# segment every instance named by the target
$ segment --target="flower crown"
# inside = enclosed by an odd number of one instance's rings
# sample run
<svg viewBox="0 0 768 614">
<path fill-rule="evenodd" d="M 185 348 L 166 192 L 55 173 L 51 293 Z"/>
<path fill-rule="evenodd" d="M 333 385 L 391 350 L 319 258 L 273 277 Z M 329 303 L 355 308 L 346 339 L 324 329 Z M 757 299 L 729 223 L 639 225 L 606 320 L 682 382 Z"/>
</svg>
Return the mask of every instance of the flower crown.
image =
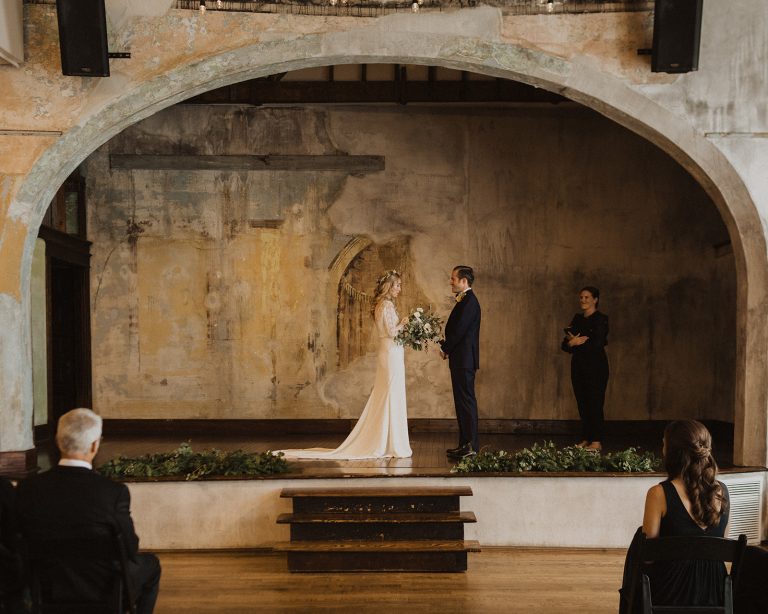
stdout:
<svg viewBox="0 0 768 614">
<path fill-rule="evenodd" d="M 383 283 L 389 278 L 393 276 L 399 276 L 399 273 L 395 270 L 388 270 L 390 271 L 386 271 L 377 281 L 377 284 L 381 284 Z"/>
</svg>

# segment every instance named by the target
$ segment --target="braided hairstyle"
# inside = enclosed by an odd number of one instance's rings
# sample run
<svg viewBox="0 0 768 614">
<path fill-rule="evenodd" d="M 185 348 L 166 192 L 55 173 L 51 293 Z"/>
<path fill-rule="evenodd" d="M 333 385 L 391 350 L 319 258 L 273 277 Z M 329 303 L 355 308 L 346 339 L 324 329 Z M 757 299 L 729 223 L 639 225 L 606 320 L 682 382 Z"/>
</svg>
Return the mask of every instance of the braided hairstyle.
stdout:
<svg viewBox="0 0 768 614">
<path fill-rule="evenodd" d="M 664 433 L 665 450 L 664 455 L 664 467 L 670 479 L 678 478 L 682 480 L 691 503 L 691 514 L 700 525 L 711 527 L 718 524 L 722 515 L 728 511 L 728 501 L 724 496 L 722 487 L 716 478 L 718 468 L 711 451 L 712 445 L 711 435 L 704 425 L 694 420 L 680 420 L 669 423 L 666 427 Z"/>
<path fill-rule="evenodd" d="M 386 299 L 391 299 L 390 293 L 395 281 L 402 279 L 400 275 L 396 270 L 390 270 L 385 272 L 382 276 L 378 278 L 371 307 L 371 314 L 375 319 L 375 311 L 380 302 Z"/>
</svg>

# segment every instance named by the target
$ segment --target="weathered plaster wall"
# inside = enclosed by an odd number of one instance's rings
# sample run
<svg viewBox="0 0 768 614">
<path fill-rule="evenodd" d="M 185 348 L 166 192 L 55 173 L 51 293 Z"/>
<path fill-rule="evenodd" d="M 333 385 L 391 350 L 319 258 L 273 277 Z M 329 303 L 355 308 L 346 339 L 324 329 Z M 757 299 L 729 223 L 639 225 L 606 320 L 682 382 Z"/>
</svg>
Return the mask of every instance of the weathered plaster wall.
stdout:
<svg viewBox="0 0 768 614">
<path fill-rule="evenodd" d="M 766 377 L 768 350 L 764 323 L 768 307 L 765 224 L 768 201 L 762 170 L 768 164 L 764 145 L 768 84 L 765 73 L 768 62 L 768 17 L 762 0 L 743 0 L 706 4 L 702 33 L 701 70 L 687 75 L 655 75 L 648 72 L 648 58 L 637 57 L 636 48 L 650 45 L 649 13 L 524 17 L 504 16 L 489 8 L 437 14 L 395 15 L 379 19 L 323 18 L 283 15 L 209 15 L 203 20 L 194 13 L 171 10 L 158 17 L 160 3 L 133 3 L 129 12 L 119 3 L 109 1 L 112 48 L 132 51 L 133 60 L 113 64 L 113 76 L 103 80 L 61 77 L 53 7 L 25 4 L 25 65 L 20 69 L 0 66 L 0 214 L 0 320 L 3 324 L 0 340 L 0 451 L 28 449 L 31 444 L 32 402 L 28 283 L 37 224 L 54 189 L 85 156 L 122 128 L 183 97 L 233 81 L 322 62 L 355 61 L 419 61 L 511 77 L 556 90 L 585 103 L 662 146 L 702 184 L 719 209 L 731 236 L 740 283 L 737 287 L 736 458 L 764 465 L 768 446 Z"/>
<path fill-rule="evenodd" d="M 373 382 L 373 356 L 359 358 L 343 369 L 337 368 L 337 278 L 328 271 L 341 248 L 358 235 L 380 245 L 408 237 L 408 262 L 416 288 L 406 288 L 401 304 L 415 307 L 412 297 L 422 295 L 445 316 L 451 306 L 447 278 L 453 264 L 464 262 L 477 267 L 476 290 L 484 308 L 479 396 L 482 417 L 560 419 L 577 417 L 568 378 L 568 356 L 558 350 L 561 330 L 576 310 L 575 294 L 583 284 L 598 284 L 613 325 L 609 349 L 613 372 L 607 406 L 613 420 L 698 416 L 732 421 L 734 330 L 733 256 L 718 246 L 728 240 L 726 229 L 708 196 L 676 163 L 645 141 L 588 110 L 569 105 L 547 109 L 348 108 L 304 109 L 179 106 L 134 125 L 88 159 L 89 237 L 93 242 L 92 297 L 95 406 L 109 417 L 357 417 Z M 319 172 L 120 171 L 108 169 L 108 153 L 240 154 L 244 153 L 319 154 L 339 151 L 386 156 L 386 171 L 358 177 Z M 413 417 L 452 417 L 448 371 L 436 353 L 408 353 L 409 414 Z"/>
</svg>

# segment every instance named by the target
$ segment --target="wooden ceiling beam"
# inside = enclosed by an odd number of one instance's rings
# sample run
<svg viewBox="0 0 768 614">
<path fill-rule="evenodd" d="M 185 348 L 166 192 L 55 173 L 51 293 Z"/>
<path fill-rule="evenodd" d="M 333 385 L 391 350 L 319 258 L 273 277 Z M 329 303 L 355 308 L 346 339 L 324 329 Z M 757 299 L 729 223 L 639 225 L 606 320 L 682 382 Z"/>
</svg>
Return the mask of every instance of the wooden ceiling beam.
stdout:
<svg viewBox="0 0 768 614">
<path fill-rule="evenodd" d="M 115 170 L 146 170 L 191 171 L 207 170 L 218 171 L 316 171 L 342 172 L 352 174 L 360 174 L 381 171 L 385 168 L 385 156 L 365 155 L 185 155 L 166 154 L 160 155 L 134 154 L 110 154 L 110 167 Z"/>
<path fill-rule="evenodd" d="M 489 80 L 472 80 L 466 77 L 459 81 L 446 81 L 432 80 L 433 73 L 429 81 L 409 81 L 403 75 L 396 81 L 279 81 L 256 80 L 244 82 L 210 91 L 186 100 L 181 104 L 234 104 L 253 105 L 276 104 L 300 104 L 413 103 L 543 103 L 556 104 L 567 101 L 563 96 L 524 84 L 503 79 Z"/>
</svg>

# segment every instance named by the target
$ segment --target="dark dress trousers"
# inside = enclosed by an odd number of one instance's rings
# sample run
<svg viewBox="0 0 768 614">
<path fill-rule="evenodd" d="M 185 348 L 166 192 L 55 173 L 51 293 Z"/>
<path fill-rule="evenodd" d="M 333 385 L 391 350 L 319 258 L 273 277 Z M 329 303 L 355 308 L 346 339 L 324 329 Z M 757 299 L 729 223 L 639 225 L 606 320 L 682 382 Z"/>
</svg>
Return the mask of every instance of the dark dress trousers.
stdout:
<svg viewBox="0 0 768 614">
<path fill-rule="evenodd" d="M 478 433 L 478 411 L 474 385 L 476 372 L 479 367 L 479 335 L 481 319 L 481 311 L 479 301 L 471 289 L 466 292 L 461 301 L 457 302 L 450 315 L 445 328 L 445 339 L 441 343 L 441 350 L 448 355 L 454 401 L 459 429 L 459 445 L 471 444 L 475 451 L 479 450 Z"/>
<path fill-rule="evenodd" d="M 608 316 L 596 310 L 591 316 L 587 317 L 581 314 L 574 315 L 569 328 L 573 334 L 578 334 L 590 338 L 584 344 L 572 347 L 567 345 L 567 338 L 562 341 L 561 348 L 572 355 L 571 362 L 571 380 L 582 424 L 582 438 L 588 442 L 603 441 L 604 402 L 609 373 L 608 361 L 605 351 L 609 329 Z"/>
<path fill-rule="evenodd" d="M 89 469 L 77 467 L 57 466 L 49 471 L 23 481 L 18 486 L 17 501 L 22 535 L 36 539 L 54 539 L 61 536 L 78 536 L 116 528 L 121 532 L 129 559 L 129 569 L 138 598 L 138 611 L 142 613 L 152 613 L 158 592 L 160 575 L 159 561 L 154 554 L 138 552 L 139 540 L 135 532 L 130 512 L 130 493 L 125 484 L 112 481 Z M 66 579 L 63 586 L 70 586 L 79 594 L 88 594 L 91 586 L 99 583 L 106 573 L 111 573 L 95 564 Z"/>
</svg>

